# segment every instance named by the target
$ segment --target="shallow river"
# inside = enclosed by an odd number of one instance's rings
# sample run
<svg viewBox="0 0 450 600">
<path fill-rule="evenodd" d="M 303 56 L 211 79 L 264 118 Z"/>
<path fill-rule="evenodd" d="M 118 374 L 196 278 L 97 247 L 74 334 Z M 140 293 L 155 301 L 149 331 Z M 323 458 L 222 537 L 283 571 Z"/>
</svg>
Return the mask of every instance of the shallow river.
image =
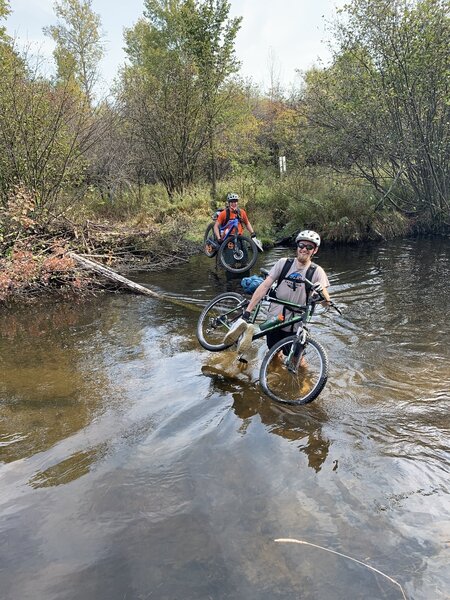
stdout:
<svg viewBox="0 0 450 600">
<path fill-rule="evenodd" d="M 372 246 L 323 249 L 318 261 L 330 275 L 332 297 L 345 310 L 341 317 L 330 312 L 315 318 L 314 333 L 327 349 L 330 360 L 329 382 L 318 399 L 306 407 L 284 407 L 267 400 L 257 385 L 258 369 L 265 346 L 258 346 L 248 366 L 237 365 L 234 351 L 211 354 L 199 347 L 194 331 L 200 308 L 214 295 L 239 284 L 214 271 L 214 261 L 201 256 L 165 274 L 140 274 L 135 280 L 187 302 L 186 306 L 133 295 L 106 296 L 84 303 L 45 305 L 0 314 L 0 597 L 4 600 L 232 600 L 450 599 L 449 394 L 450 385 L 449 310 L 450 243 L 437 239 L 394 242 Z M 268 266 L 290 251 L 279 248 L 261 256 L 259 266 Z"/>
</svg>

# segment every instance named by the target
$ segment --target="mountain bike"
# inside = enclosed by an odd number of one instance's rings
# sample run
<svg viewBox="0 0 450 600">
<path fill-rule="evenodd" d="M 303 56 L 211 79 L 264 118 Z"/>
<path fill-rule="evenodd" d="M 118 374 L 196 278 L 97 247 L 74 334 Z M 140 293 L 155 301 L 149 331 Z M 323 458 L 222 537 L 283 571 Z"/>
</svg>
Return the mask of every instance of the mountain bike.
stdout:
<svg viewBox="0 0 450 600">
<path fill-rule="evenodd" d="M 270 296 L 270 291 L 258 304 L 252 312 L 249 323 L 255 324 L 260 320 L 259 316 L 267 302 L 276 302 L 282 311 L 284 306 L 291 316 L 280 322 L 262 330 L 255 328 L 252 341 L 265 337 L 269 332 L 298 325 L 297 331 L 276 343 L 273 347 L 267 350 L 260 367 L 259 382 L 264 393 L 277 402 L 296 405 L 303 405 L 312 402 L 322 391 L 327 381 L 329 365 L 327 354 L 322 344 L 312 337 L 309 330 L 309 325 L 317 304 L 325 300 L 321 291 L 312 291 L 306 305 L 300 305 Z M 203 348 L 213 352 L 223 351 L 234 344 L 223 344 L 224 335 L 242 315 L 248 304 L 248 299 L 239 293 L 227 292 L 218 295 L 205 306 L 199 318 L 197 326 L 197 337 Z M 332 302 L 328 305 L 341 314 L 341 310 Z M 312 282 L 303 277 L 305 282 L 313 286 Z"/>
<path fill-rule="evenodd" d="M 214 230 L 214 223 L 210 223 L 206 229 L 204 236 L 203 248 L 206 255 L 211 258 L 217 254 L 218 260 L 227 271 L 234 273 L 242 273 L 252 268 L 257 259 L 258 253 L 258 249 L 253 239 L 249 238 L 238 233 L 238 226 L 239 220 L 236 218 L 230 220 L 225 226 L 220 228 L 221 238 L 220 242 L 215 239 Z M 217 220 L 217 212 L 212 219 Z"/>
</svg>

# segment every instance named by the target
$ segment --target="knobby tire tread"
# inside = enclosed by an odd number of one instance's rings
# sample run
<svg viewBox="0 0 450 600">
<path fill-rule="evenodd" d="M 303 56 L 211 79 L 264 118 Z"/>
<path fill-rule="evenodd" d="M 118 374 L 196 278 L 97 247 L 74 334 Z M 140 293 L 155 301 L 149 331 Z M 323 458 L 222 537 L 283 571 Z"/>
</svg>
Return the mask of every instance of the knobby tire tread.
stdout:
<svg viewBox="0 0 450 600">
<path fill-rule="evenodd" d="M 214 230 L 214 223 L 210 223 L 207 227 L 205 231 L 203 242 L 203 251 L 204 253 L 207 257 L 212 258 L 217 254 L 217 249 L 212 252 L 208 252 L 206 249 L 206 243 L 208 239 L 215 239 Z"/>
<path fill-rule="evenodd" d="M 227 239 L 222 243 L 219 249 L 218 254 L 220 262 L 225 269 L 230 272 L 235 273 L 242 273 L 247 271 L 253 267 L 257 260 L 258 256 L 258 249 L 256 245 L 252 239 L 241 235 L 237 235 L 235 240 L 239 241 L 243 239 L 249 244 L 251 248 L 253 253 L 252 257 L 250 261 L 246 263 L 244 267 L 236 268 L 229 265 L 226 260 L 225 254 L 227 247 Z M 234 235 L 230 238 L 234 240 Z"/>
</svg>

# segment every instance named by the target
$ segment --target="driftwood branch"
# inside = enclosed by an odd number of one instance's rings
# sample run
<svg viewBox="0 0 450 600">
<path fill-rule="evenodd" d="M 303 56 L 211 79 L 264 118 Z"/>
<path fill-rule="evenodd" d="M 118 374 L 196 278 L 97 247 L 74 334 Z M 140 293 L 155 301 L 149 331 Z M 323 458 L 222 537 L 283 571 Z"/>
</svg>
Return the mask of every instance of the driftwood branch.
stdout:
<svg viewBox="0 0 450 600">
<path fill-rule="evenodd" d="M 150 296 L 161 299 L 163 298 L 161 295 L 118 274 L 111 269 L 97 262 L 80 255 L 73 252 L 68 252 L 69 255 L 72 259 L 83 267 L 88 269 L 116 283 L 121 287 L 125 287 L 135 293 Z"/>
<path fill-rule="evenodd" d="M 69 251 L 68 256 L 83 267 L 92 271 L 130 290 L 135 293 L 149 296 L 170 302 L 196 312 L 201 312 L 202 308 L 193 304 L 165 295 L 161 295 L 118 274 L 113 270 L 97 262 L 80 255 Z"/>
</svg>

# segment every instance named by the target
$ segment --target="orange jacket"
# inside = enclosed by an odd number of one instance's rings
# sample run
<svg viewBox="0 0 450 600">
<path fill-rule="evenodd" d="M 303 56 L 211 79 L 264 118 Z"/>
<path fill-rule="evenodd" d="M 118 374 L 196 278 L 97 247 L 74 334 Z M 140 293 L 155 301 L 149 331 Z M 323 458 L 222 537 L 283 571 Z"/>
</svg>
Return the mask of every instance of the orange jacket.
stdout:
<svg viewBox="0 0 450 600">
<path fill-rule="evenodd" d="M 247 214 L 244 209 L 239 209 L 239 215 L 240 219 L 238 225 L 238 234 L 243 235 L 244 229 L 242 224 L 243 222 L 248 229 L 249 226 L 249 222 Z M 223 209 L 219 214 L 217 219 L 220 229 L 226 225 L 227 209 Z M 236 218 L 238 215 L 238 213 L 230 208 L 229 207 L 230 220 Z"/>
</svg>

